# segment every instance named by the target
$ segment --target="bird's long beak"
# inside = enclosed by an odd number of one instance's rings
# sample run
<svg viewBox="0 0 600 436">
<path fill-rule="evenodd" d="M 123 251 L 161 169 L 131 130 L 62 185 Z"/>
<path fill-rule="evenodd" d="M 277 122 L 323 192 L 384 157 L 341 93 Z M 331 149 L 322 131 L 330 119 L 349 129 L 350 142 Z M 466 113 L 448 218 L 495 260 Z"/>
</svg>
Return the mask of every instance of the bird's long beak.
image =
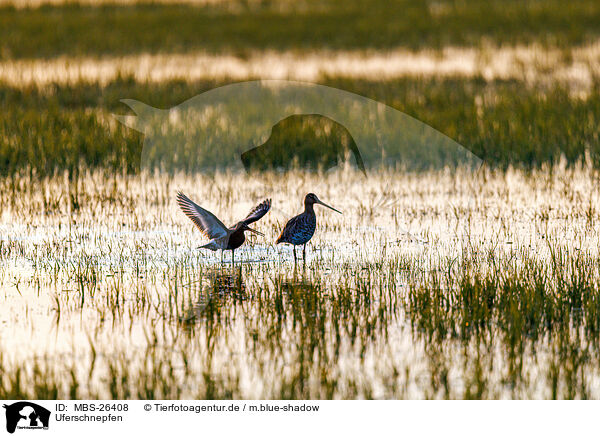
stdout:
<svg viewBox="0 0 600 436">
<path fill-rule="evenodd" d="M 339 211 L 331 206 L 328 205 L 320 200 L 317 200 L 317 203 L 326 207 L 338 213 L 342 214 L 343 213 Z"/>
<path fill-rule="evenodd" d="M 248 227 L 247 230 L 248 230 L 254 233 L 259 235 L 264 236 L 264 234 L 254 229 Z"/>
</svg>

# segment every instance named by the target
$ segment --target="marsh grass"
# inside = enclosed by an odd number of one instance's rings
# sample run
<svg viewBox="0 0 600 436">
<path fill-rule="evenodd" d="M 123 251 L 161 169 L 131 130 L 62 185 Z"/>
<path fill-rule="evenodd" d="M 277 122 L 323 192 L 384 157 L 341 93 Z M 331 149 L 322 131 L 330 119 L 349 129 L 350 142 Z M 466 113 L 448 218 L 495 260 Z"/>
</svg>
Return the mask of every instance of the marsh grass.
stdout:
<svg viewBox="0 0 600 436">
<path fill-rule="evenodd" d="M 483 169 L 475 175 L 466 172 L 372 173 L 368 180 L 350 168 L 325 174 L 294 172 L 284 175 L 264 172 L 261 178 L 222 173 L 211 176 L 169 176 L 131 175 L 81 169 L 74 208 L 69 177 L 53 176 L 36 181 L 35 190 L 27 179 L 4 178 L 3 182 L 16 196 L 2 198 L 0 272 L 4 308 L 0 315 L 0 396 L 8 398 L 589 398 L 598 398 L 598 339 L 600 310 L 597 172 L 591 166 L 563 167 L 535 171 Z M 269 193 L 277 207 L 255 226 L 268 236 L 250 240 L 236 257 L 244 263 L 219 265 L 219 255 L 194 249 L 202 239 L 173 201 L 175 189 L 182 189 L 229 224 Z M 272 243 L 287 218 L 301 207 L 297 190 L 313 190 L 344 213 L 343 217 L 318 210 L 319 230 L 309 246 L 307 263 L 294 267 L 290 249 Z"/>
<path fill-rule="evenodd" d="M 211 173 L 162 175 L 140 172 L 141 135 L 118 124 L 110 115 L 127 113 L 119 99 L 130 98 L 168 109 L 198 94 L 238 79 L 224 75 L 197 81 L 184 64 L 177 79 L 154 80 L 124 73 L 92 80 L 28 82 L 13 72 L 13 82 L 0 84 L 0 387 L 0 398 L 64 399 L 255 398 L 600 398 L 599 360 L 600 306 L 599 78 L 595 72 L 600 4 L 590 1 L 506 1 L 370 2 L 367 9 L 362 2 L 217 2 L 213 4 L 122 4 L 119 0 L 92 4 L 0 7 L 0 59 L 4 68 L 20 62 L 32 71 L 47 61 L 61 69 L 72 60 L 92 60 L 84 67 L 99 68 L 121 58 L 134 63 L 146 56 L 226 56 L 256 62 L 288 55 L 301 62 L 315 53 L 378 55 L 411 49 L 442 58 L 445 49 L 475 50 L 481 58 L 481 69 L 464 76 L 436 74 L 388 78 L 319 73 L 319 82 L 384 102 L 434 127 L 483 158 L 487 166 L 475 175 L 465 170 L 409 172 L 397 167 L 370 171 L 367 178 L 347 167 L 332 172 L 227 173 L 218 154 L 200 156 Z M 218 254 L 195 249 L 203 240 L 173 201 L 178 188 L 231 225 L 264 197 L 273 197 L 274 209 L 255 225 L 267 238 L 251 238 L 235 257 L 242 263 L 220 265 Z M 308 247 L 308 262 L 295 267 L 290 249 L 272 243 L 288 218 L 300 211 L 302 196 L 311 191 L 345 213 L 341 216 L 318 209 L 318 231 Z M 506 77 L 485 72 L 486 58 L 524 48 L 546 59 L 535 65 L 524 64 Z M 270 71 L 267 67 L 245 77 L 260 79 Z M 291 140 L 307 132 L 290 129 Z"/>
<path fill-rule="evenodd" d="M 600 36 L 598 26 L 600 9 L 596 1 L 578 0 L 567 3 L 556 0 L 547 1 L 485 0 L 421 2 L 403 0 L 391 2 L 379 0 L 369 2 L 368 7 L 356 0 L 346 2 L 305 0 L 300 2 L 260 1 L 218 2 L 214 5 L 164 4 L 157 3 L 126 5 L 116 2 L 98 5 L 72 4 L 26 8 L 0 7 L 0 59 L 47 58 L 64 55 L 100 57 L 107 54 L 150 53 L 176 53 L 198 51 L 247 55 L 257 50 L 283 50 L 306 51 L 324 48 L 333 50 L 364 49 L 377 50 L 400 47 L 412 49 L 427 48 L 440 49 L 447 46 L 463 46 L 537 44 L 548 46 L 568 47 L 594 42 Z"/>
<path fill-rule="evenodd" d="M 485 160 L 487 164 L 505 168 L 510 165 L 537 169 L 545 163 L 557 164 L 563 157 L 572 165 L 587 156 L 598 167 L 599 122 L 600 104 L 597 80 L 587 99 L 574 98 L 567 87 L 557 84 L 547 87 L 524 87 L 521 81 L 488 81 L 477 79 L 423 79 L 407 78 L 384 82 L 330 78 L 324 84 L 372 98 L 404 112 L 442 132 Z M 79 165 L 133 173 L 139 170 L 143 139 L 142 135 L 119 124 L 110 114 L 127 112 L 119 100 L 125 96 L 139 100 L 160 108 L 171 108 L 200 93 L 226 83 L 215 81 L 194 82 L 176 81 L 154 84 L 121 79 L 104 86 L 97 84 L 18 89 L 0 86 L 0 172 L 18 177 L 26 170 L 30 175 L 45 176 L 68 170 L 72 179 L 77 178 Z M 219 168 L 229 164 L 232 152 L 217 153 L 207 148 L 197 159 L 206 167 Z M 291 142 L 305 133 L 290 128 L 286 130 Z"/>
</svg>

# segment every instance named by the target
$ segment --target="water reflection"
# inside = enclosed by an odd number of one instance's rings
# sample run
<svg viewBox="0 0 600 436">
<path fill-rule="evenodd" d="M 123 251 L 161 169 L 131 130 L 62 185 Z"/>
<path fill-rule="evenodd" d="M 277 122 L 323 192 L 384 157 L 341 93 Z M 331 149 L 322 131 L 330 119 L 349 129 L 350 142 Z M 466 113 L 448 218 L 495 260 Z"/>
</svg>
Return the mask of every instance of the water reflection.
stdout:
<svg viewBox="0 0 600 436">
<path fill-rule="evenodd" d="M 182 321 L 188 323 L 192 323 L 205 316 L 212 316 L 214 312 L 222 307 L 229 301 L 235 304 L 247 300 L 246 286 L 243 276 L 241 267 L 237 267 L 225 268 L 221 266 L 207 269 L 201 272 L 201 276 L 198 282 L 202 284 L 198 297 L 191 307 Z"/>
</svg>

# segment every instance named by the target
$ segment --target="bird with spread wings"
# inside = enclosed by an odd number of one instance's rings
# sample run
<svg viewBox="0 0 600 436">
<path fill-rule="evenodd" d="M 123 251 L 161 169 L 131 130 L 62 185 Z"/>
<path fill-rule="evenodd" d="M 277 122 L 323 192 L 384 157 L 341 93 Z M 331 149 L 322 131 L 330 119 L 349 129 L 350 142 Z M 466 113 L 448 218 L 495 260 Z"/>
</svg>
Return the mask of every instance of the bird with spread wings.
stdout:
<svg viewBox="0 0 600 436">
<path fill-rule="evenodd" d="M 271 209 L 271 199 L 267 199 L 252 209 L 245 218 L 228 228 L 212 213 L 198 205 L 181 192 L 178 192 L 176 197 L 178 205 L 184 213 L 210 241 L 206 244 L 199 247 L 208 249 L 214 251 L 219 250 L 232 250 L 232 261 L 233 263 L 235 249 L 241 246 L 245 241 L 244 231 L 249 231 L 264 236 L 264 234 L 256 230 L 249 227 L 250 224 L 259 220 Z"/>
</svg>

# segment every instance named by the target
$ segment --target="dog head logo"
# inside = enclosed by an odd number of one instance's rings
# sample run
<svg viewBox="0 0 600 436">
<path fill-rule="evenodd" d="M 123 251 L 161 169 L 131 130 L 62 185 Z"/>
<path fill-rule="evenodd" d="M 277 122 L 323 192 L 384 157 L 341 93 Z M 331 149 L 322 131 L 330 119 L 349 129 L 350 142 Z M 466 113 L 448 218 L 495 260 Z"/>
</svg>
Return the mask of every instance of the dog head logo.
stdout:
<svg viewBox="0 0 600 436">
<path fill-rule="evenodd" d="M 278 122 L 272 129 L 269 137 L 265 143 L 241 154 L 241 159 L 246 171 L 275 169 L 284 170 L 289 170 L 295 167 L 307 169 L 321 169 L 328 170 L 336 166 L 348 156 L 352 156 L 356 166 L 366 177 L 366 169 L 360 152 L 354 140 L 346 128 L 340 124 L 324 116 L 315 114 L 307 115 L 292 115 Z"/>
<path fill-rule="evenodd" d="M 281 80 L 264 80 L 238 83 L 217 88 L 198 95 L 171 109 L 157 109 L 135 100 L 121 100 L 133 109 L 137 116 L 115 116 L 124 124 L 145 134 L 140 168 L 172 172 L 196 172 L 209 169 L 246 170 L 271 168 L 287 170 L 293 167 L 331 169 L 345 160 L 367 175 L 370 168 L 392 167 L 409 169 L 430 169 L 459 166 L 479 167 L 481 160 L 459 144 L 431 127 L 399 111 L 374 100 L 345 91 L 321 85 Z"/>
<path fill-rule="evenodd" d="M 9 433 L 14 433 L 17 428 L 22 429 L 48 429 L 50 416 L 51 412 L 43 407 L 31 402 L 22 401 L 7 405 L 2 405 L 6 410 L 6 428 Z"/>
</svg>

